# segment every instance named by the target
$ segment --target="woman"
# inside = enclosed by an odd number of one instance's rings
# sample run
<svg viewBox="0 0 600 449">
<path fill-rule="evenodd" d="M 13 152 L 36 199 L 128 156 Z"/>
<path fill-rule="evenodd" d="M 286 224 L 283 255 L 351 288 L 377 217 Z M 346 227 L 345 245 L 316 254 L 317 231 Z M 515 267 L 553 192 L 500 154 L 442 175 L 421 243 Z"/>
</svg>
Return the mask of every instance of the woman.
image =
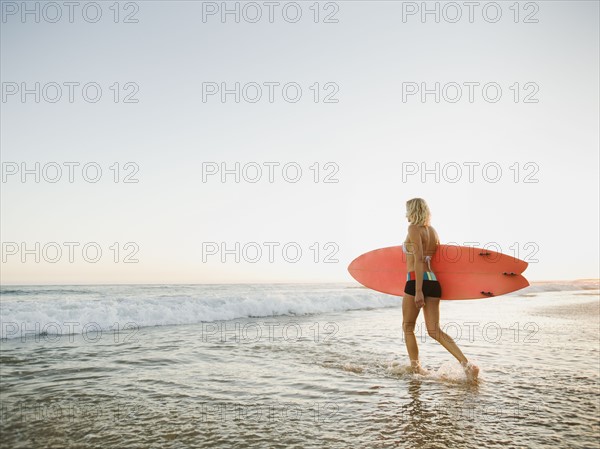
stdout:
<svg viewBox="0 0 600 449">
<path fill-rule="evenodd" d="M 414 332 L 416 321 L 421 307 L 423 307 L 426 326 L 429 335 L 445 347 L 462 365 L 469 380 L 477 380 L 479 368 L 467 360 L 452 338 L 441 330 L 439 322 L 439 308 L 441 293 L 441 285 L 431 270 L 430 261 L 437 248 L 439 241 L 437 233 L 430 225 L 430 213 L 427 203 L 422 198 L 413 198 L 406 202 L 406 216 L 410 224 L 408 228 L 408 236 L 403 245 L 403 249 L 407 256 L 407 281 L 405 286 L 402 306 L 403 316 L 403 332 L 413 372 L 426 375 L 426 371 L 420 366 L 417 342 Z"/>
</svg>

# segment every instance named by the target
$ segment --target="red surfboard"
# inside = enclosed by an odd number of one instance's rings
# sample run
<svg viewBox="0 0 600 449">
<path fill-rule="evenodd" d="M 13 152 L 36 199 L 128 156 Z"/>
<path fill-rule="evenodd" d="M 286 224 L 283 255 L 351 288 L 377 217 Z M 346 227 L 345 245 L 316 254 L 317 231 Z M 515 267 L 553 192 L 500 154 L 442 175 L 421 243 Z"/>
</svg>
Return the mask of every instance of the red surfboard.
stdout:
<svg viewBox="0 0 600 449">
<path fill-rule="evenodd" d="M 431 268 L 442 287 L 441 299 L 450 300 L 486 298 L 506 294 L 529 286 L 528 282 L 521 274 L 528 266 L 528 262 L 497 252 L 479 248 L 451 245 L 439 245 L 431 261 Z M 366 253 L 353 260 L 348 269 L 353 278 L 366 287 L 380 292 L 403 297 L 406 280 L 406 257 L 400 245 L 374 250 Z"/>
</svg>

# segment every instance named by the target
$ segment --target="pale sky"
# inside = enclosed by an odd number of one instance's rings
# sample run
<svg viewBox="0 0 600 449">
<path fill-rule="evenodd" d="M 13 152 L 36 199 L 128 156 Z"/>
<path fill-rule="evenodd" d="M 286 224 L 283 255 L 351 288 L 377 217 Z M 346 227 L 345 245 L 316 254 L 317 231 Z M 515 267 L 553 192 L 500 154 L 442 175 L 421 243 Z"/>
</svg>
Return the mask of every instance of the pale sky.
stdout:
<svg viewBox="0 0 600 449">
<path fill-rule="evenodd" d="M 121 283 L 322 282 L 352 281 L 345 267 L 357 256 L 372 249 L 401 244 L 406 235 L 405 201 L 416 196 L 427 199 L 442 243 L 478 243 L 531 262 L 524 276 L 531 280 L 598 278 L 599 80 L 599 7 L 596 1 L 521 2 L 517 18 L 512 2 L 501 2 L 501 17 L 494 23 L 494 9 L 475 10 L 470 24 L 468 8 L 458 1 L 462 17 L 451 24 L 456 11 L 439 1 L 440 18 L 409 13 L 418 2 L 321 2 L 316 24 L 314 2 L 281 2 L 270 24 L 267 4 L 239 2 L 240 16 L 202 15 L 223 2 L 161 1 L 122 2 L 116 24 L 112 2 L 102 3 L 102 17 L 95 23 L 77 9 L 70 24 L 66 5 L 60 20 L 50 23 L 56 11 L 40 11 L 39 24 L 31 14 L 21 18 L 21 2 L 2 2 L 0 74 L 2 83 L 1 126 L 2 191 L 1 196 L 2 284 Z M 262 178 L 256 183 L 211 175 L 203 182 L 203 164 L 214 163 L 233 169 L 238 161 L 249 179 L 262 167 Z M 100 86 L 103 96 L 95 103 L 84 100 L 80 87 L 88 82 Z M 89 244 L 103 251 L 97 263 L 84 260 L 82 246 Z M 89 177 L 98 166 L 103 172 L 97 183 L 85 181 L 81 166 L 90 163 Z M 213 88 L 234 90 L 240 82 L 240 102 L 231 95 L 207 95 Z M 296 177 L 295 166 L 303 170 L 297 183 L 285 181 L 282 166 L 290 163 L 286 176 Z M 30 174 L 21 180 L 23 163 L 34 172 L 39 162 L 40 183 Z M 432 92 L 421 99 L 421 88 L 433 90 L 439 82 L 439 103 Z M 23 88 L 33 91 L 39 82 L 40 102 L 31 94 L 21 97 Z M 63 176 L 55 183 L 47 182 L 60 166 Z M 247 251 L 235 262 L 235 242 Z M 221 262 L 220 244 L 233 251 Z M 268 163 L 274 168 L 274 183 L 268 182 Z M 69 182 L 68 163 L 74 167 L 74 183 Z M 256 247 L 262 248 L 262 257 L 253 264 Z M 69 102 L 69 83 L 75 83 L 73 100 Z M 131 252 L 138 263 L 122 263 Z M 63 97 L 52 103 L 58 84 Z M 453 183 L 457 167 L 462 169 L 462 178 Z M 132 172 L 137 183 L 122 182 Z M 432 171 L 422 181 L 421 167 Z M 300 260 L 292 262 L 298 248 L 302 251 Z M 217 247 L 215 256 L 202 250 Z M 298 6 L 303 14 L 293 23 Z M 302 97 L 292 102 L 299 86 Z M 339 182 L 322 182 L 326 175 Z M 263 94 L 256 102 L 257 85 Z M 252 23 L 258 9 L 262 17 Z M 494 103 L 497 86 L 502 92 Z M 119 183 L 113 180 L 119 166 Z M 269 245 L 275 250 L 269 262 Z"/>
</svg>

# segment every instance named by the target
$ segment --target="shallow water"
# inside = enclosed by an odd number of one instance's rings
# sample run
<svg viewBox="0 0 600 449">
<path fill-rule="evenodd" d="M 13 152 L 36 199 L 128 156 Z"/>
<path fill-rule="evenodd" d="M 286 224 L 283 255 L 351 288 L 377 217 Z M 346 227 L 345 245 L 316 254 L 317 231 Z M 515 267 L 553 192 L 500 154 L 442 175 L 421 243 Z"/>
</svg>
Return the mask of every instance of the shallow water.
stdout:
<svg viewBox="0 0 600 449">
<path fill-rule="evenodd" d="M 348 296 L 321 286 L 294 286 L 296 299 L 305 295 L 313 301 L 321 294 L 323 311 L 306 315 L 255 317 L 196 323 L 112 329 L 58 335 L 34 333 L 2 340 L 1 400 L 2 408 L 2 447 L 156 447 L 362 447 L 366 448 L 509 447 L 597 447 L 600 429 L 599 376 L 599 299 L 597 290 L 547 292 L 533 289 L 518 295 L 475 301 L 441 302 L 441 323 L 466 355 L 482 368 L 479 384 L 468 384 L 457 361 L 425 333 L 421 314 L 417 330 L 422 363 L 431 373 L 425 377 L 406 373 L 407 358 L 401 332 L 400 298 L 357 290 Z M 3 294 L 3 324 L 22 318 L 34 300 L 43 311 L 51 299 L 12 297 Z M 354 310 L 328 310 L 332 297 L 337 297 L 334 309 L 363 307 L 362 295 L 373 295 L 379 308 Z M 88 310 L 90 305 L 79 301 L 71 297 L 72 310 Z M 100 313 L 103 295 L 94 297 Z M 111 299 L 120 288 L 111 286 Z"/>
</svg>

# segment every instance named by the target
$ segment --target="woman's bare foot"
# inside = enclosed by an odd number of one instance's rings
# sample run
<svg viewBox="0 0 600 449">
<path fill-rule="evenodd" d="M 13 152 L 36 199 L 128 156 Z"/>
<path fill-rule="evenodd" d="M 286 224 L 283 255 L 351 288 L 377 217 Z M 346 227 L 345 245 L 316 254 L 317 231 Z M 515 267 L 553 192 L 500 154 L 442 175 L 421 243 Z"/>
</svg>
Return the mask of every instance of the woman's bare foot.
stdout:
<svg viewBox="0 0 600 449">
<path fill-rule="evenodd" d="M 429 371 L 425 369 L 421 366 L 419 361 L 411 361 L 411 372 L 414 374 L 426 375 L 429 374 Z"/>
<path fill-rule="evenodd" d="M 466 375 L 469 382 L 476 382 L 478 379 L 478 375 L 480 370 L 478 366 L 473 364 L 473 363 L 466 361 L 468 362 L 461 362 L 461 364 L 464 370 Z"/>
</svg>

